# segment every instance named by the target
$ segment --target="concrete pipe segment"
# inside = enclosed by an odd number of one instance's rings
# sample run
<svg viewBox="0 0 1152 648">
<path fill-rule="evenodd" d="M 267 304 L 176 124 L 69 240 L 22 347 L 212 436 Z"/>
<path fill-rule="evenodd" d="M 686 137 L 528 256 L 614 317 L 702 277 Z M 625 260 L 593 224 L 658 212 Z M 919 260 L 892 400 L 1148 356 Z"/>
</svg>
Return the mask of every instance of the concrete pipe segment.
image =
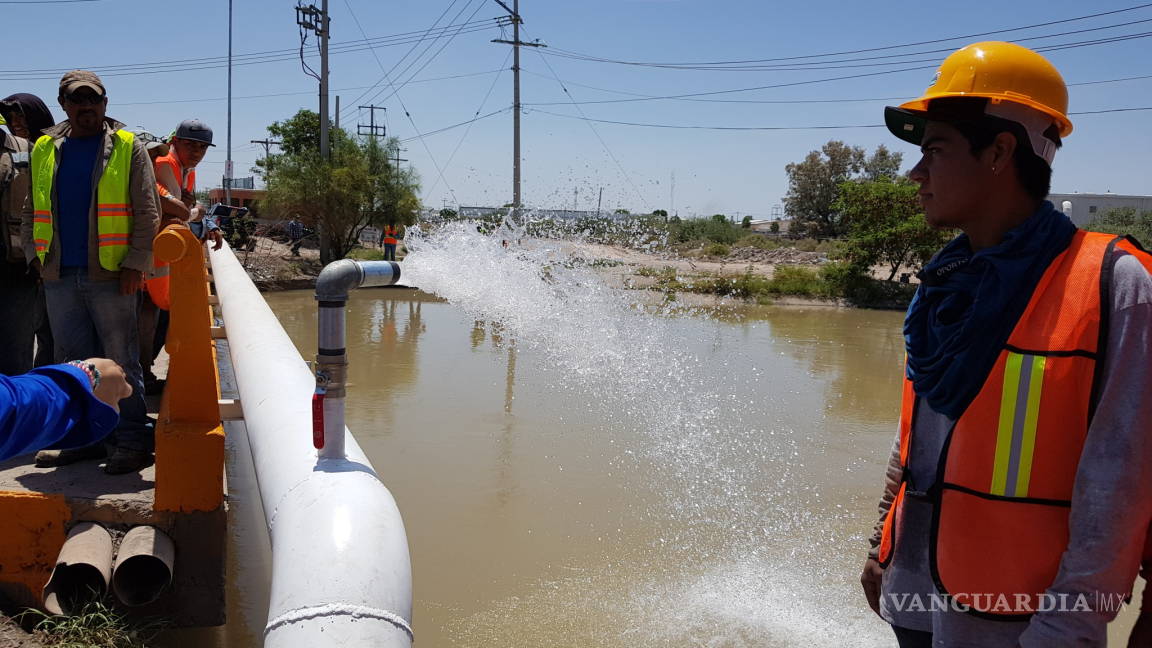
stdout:
<svg viewBox="0 0 1152 648">
<path fill-rule="evenodd" d="M 112 575 L 112 587 L 117 598 L 127 606 L 141 606 L 155 601 L 172 582 L 175 553 L 174 543 L 168 535 L 151 526 L 139 526 L 130 530 L 121 541 Z"/>
<path fill-rule="evenodd" d="M 90 522 L 80 522 L 71 529 L 57 559 L 55 567 L 43 591 L 45 611 L 57 615 L 70 615 L 80 610 L 87 601 L 102 597 L 107 590 L 112 568 L 113 540 L 111 535 L 103 526 Z"/>
</svg>

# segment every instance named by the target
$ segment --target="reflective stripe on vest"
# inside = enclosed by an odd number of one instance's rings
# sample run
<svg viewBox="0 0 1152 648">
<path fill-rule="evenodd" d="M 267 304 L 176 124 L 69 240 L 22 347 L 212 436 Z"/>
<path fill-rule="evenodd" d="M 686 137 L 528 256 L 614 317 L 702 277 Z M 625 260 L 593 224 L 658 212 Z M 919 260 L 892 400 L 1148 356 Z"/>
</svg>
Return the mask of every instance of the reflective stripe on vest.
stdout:
<svg viewBox="0 0 1152 648">
<path fill-rule="evenodd" d="M 935 508 L 930 543 L 930 569 L 937 588 L 979 617 L 1007 619 L 1026 619 L 1040 602 L 1039 596 L 1054 580 L 1069 538 L 1069 514 L 1075 477 L 1091 417 L 1096 364 L 1103 363 L 1100 334 L 1102 308 L 1110 308 L 1101 278 L 1112 274 L 1114 246 L 1139 256 L 1146 267 L 1152 266 L 1152 258 L 1122 245 L 1123 240 L 1111 235 L 1077 231 L 1069 248 L 1050 264 L 978 395 L 955 423 L 943 447 L 939 483 L 929 494 Z M 902 483 L 883 525 L 879 559 L 882 565 L 890 564 L 899 536 L 900 518 L 906 494 L 906 483 Z M 916 397 L 906 378 L 900 426 L 900 458 L 906 473 Z"/>
<path fill-rule="evenodd" d="M 97 185 L 96 197 L 97 245 L 100 264 L 105 270 L 118 271 L 121 263 L 128 253 L 133 221 L 130 202 L 129 184 L 134 134 L 119 129 L 113 136 L 112 152 Z M 32 188 L 34 212 L 33 235 L 37 257 L 43 265 L 53 237 L 53 195 L 55 176 L 58 163 L 54 137 L 45 135 L 37 140 L 32 156 Z"/>
</svg>

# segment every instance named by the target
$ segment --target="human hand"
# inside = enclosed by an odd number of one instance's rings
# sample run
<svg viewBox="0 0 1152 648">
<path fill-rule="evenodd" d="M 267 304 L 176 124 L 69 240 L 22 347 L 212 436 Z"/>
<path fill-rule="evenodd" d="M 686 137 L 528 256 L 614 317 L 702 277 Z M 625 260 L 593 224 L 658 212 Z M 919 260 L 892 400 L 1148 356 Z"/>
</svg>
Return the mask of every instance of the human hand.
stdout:
<svg viewBox="0 0 1152 648">
<path fill-rule="evenodd" d="M 84 361 L 95 366 L 100 375 L 99 383 L 93 392 L 96 398 L 110 406 L 118 412 L 120 400 L 129 397 L 133 390 L 128 383 L 123 369 L 119 364 L 109 359 L 101 358 L 90 358 Z"/>
<path fill-rule="evenodd" d="M 122 268 L 120 271 L 120 295 L 130 295 L 139 291 L 143 283 L 143 272 L 128 268 Z"/>
<path fill-rule="evenodd" d="M 190 209 L 196 204 L 196 200 L 194 192 L 190 192 L 185 189 L 181 193 L 181 201 Z"/>
<path fill-rule="evenodd" d="M 219 229 L 213 229 L 208 231 L 207 238 L 211 239 L 214 243 L 213 250 L 218 250 L 222 248 L 223 242 L 223 238 L 221 234 Z"/>
<path fill-rule="evenodd" d="M 879 616 L 880 614 L 880 605 L 881 587 L 884 570 L 880 565 L 878 561 L 872 558 L 868 558 L 865 563 L 860 579 L 865 595 L 871 609 Z"/>
</svg>

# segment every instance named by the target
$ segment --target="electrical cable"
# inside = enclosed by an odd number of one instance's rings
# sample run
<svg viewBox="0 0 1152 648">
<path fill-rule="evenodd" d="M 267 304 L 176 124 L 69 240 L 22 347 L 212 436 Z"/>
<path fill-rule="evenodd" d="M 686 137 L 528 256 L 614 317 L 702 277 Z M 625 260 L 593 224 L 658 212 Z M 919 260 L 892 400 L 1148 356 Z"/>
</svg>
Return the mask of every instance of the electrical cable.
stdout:
<svg viewBox="0 0 1152 648">
<path fill-rule="evenodd" d="M 784 57 L 727 61 L 664 63 L 629 61 L 610 59 L 574 52 L 551 46 L 549 54 L 560 52 L 574 55 L 604 62 L 632 65 L 651 66 L 703 65 L 710 66 L 775 62 L 828 57 L 874 52 L 977 38 L 1081 21 L 1099 17 L 1129 12 L 1152 7 L 1152 2 L 1126 8 L 1016 27 L 907 43 L 850 50 Z"/>
<path fill-rule="evenodd" d="M 455 201 L 459 202 L 451 185 L 444 176 L 443 171 L 428 146 L 415 122 L 400 96 L 396 94 L 397 100 L 417 135 L 421 137 L 420 141 L 424 148 L 429 158 L 432 162 L 437 170 L 439 176 L 443 181 Z M 382 62 L 377 57 L 376 60 L 384 75 L 384 78 L 390 86 L 394 85 L 388 73 L 384 69 Z M 363 34 L 363 28 L 347 0 L 345 0 L 346 5 L 350 12 L 357 26 Z M 469 0 L 457 15 L 458 18 L 474 0 Z M 477 13 L 482 6 L 482 4 L 477 7 Z M 456 37 L 454 36 L 448 40 L 449 42 Z M 457 0 L 453 0 L 453 6 Z"/>
<path fill-rule="evenodd" d="M 401 57 L 396 61 L 390 69 L 386 71 L 381 67 L 383 74 L 369 89 L 360 94 L 349 106 L 355 106 L 360 105 L 361 101 L 376 87 L 391 77 L 391 75 L 401 63 L 414 53 L 438 24 L 451 10 L 455 6 L 459 0 L 452 0 L 452 2 L 446 7 L 420 39 Z M 449 23 L 448 28 L 452 28 L 452 24 L 463 12 L 463 8 Z M 349 108 L 342 112 L 342 117 L 346 114 L 351 115 L 353 109 Z M 447 31 L 441 31 L 437 36 L 438 38 Z M 356 18 L 354 12 L 352 17 Z M 375 57 L 375 50 L 373 49 L 373 53 Z M 358 20 L 357 24 L 359 28 Z"/>
<path fill-rule="evenodd" d="M 215 98 L 194 98 L 132 102 L 115 102 L 115 106 L 149 105 L 179 103 L 226 101 L 227 97 L 217 97 Z M 503 69 L 485 71 L 440 77 L 423 78 L 408 82 L 414 84 L 474 77 L 502 73 Z M 307 91 L 271 93 L 241 96 L 234 96 L 232 100 L 239 100 L 304 95 L 316 95 L 315 89 Z M 373 86 L 357 86 L 352 87 L 332 89 L 331 92 L 338 92 L 362 90 Z"/>
<path fill-rule="evenodd" d="M 610 157 L 642 203 L 647 207 L 651 204 L 641 193 L 631 177 L 617 159 L 599 133 L 593 125 L 591 120 L 587 119 L 579 105 L 575 103 L 575 100 L 546 58 L 541 55 L 541 59 L 548 68 L 564 92 L 572 101 L 574 106 L 584 119 Z M 531 48 L 539 53 L 540 48 Z"/>
<path fill-rule="evenodd" d="M 693 130 L 733 131 L 785 131 L 884 128 L 884 124 L 824 125 L 795 126 L 722 126 L 683 125 L 633 122 L 601 119 L 558 113 L 534 108 L 531 112 L 536 112 L 553 116 L 607 124 L 654 128 Z M 1149 111 L 1152 107 L 1128 107 L 1086 111 L 1069 112 L 1069 116 L 1075 116 L 1122 112 Z"/>
<path fill-rule="evenodd" d="M 493 80 L 487 92 L 473 116 L 473 120 L 468 122 L 468 127 L 463 134 L 450 155 L 444 166 L 445 169 L 449 169 L 456 155 L 471 131 L 471 126 L 484 108 L 502 74 L 498 74 Z M 501 73 L 505 69 L 512 55 L 512 51 L 510 48 L 502 65 Z M 439 183 L 439 179 L 427 190 L 427 194 L 431 194 L 435 190 Z"/>
</svg>

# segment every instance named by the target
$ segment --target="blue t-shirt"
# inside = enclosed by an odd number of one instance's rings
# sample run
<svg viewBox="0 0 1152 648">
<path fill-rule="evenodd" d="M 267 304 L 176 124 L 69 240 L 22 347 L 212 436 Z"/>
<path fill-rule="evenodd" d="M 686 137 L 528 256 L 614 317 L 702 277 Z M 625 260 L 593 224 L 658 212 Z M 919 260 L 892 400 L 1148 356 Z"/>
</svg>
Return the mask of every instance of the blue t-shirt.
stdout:
<svg viewBox="0 0 1152 648">
<path fill-rule="evenodd" d="M 103 134 L 87 137 L 67 137 L 61 146 L 57 174 L 56 190 L 58 225 L 62 257 L 61 262 L 62 267 L 87 267 L 89 263 L 88 252 L 90 210 L 93 198 L 93 176 L 99 150 L 103 141 Z"/>
</svg>

